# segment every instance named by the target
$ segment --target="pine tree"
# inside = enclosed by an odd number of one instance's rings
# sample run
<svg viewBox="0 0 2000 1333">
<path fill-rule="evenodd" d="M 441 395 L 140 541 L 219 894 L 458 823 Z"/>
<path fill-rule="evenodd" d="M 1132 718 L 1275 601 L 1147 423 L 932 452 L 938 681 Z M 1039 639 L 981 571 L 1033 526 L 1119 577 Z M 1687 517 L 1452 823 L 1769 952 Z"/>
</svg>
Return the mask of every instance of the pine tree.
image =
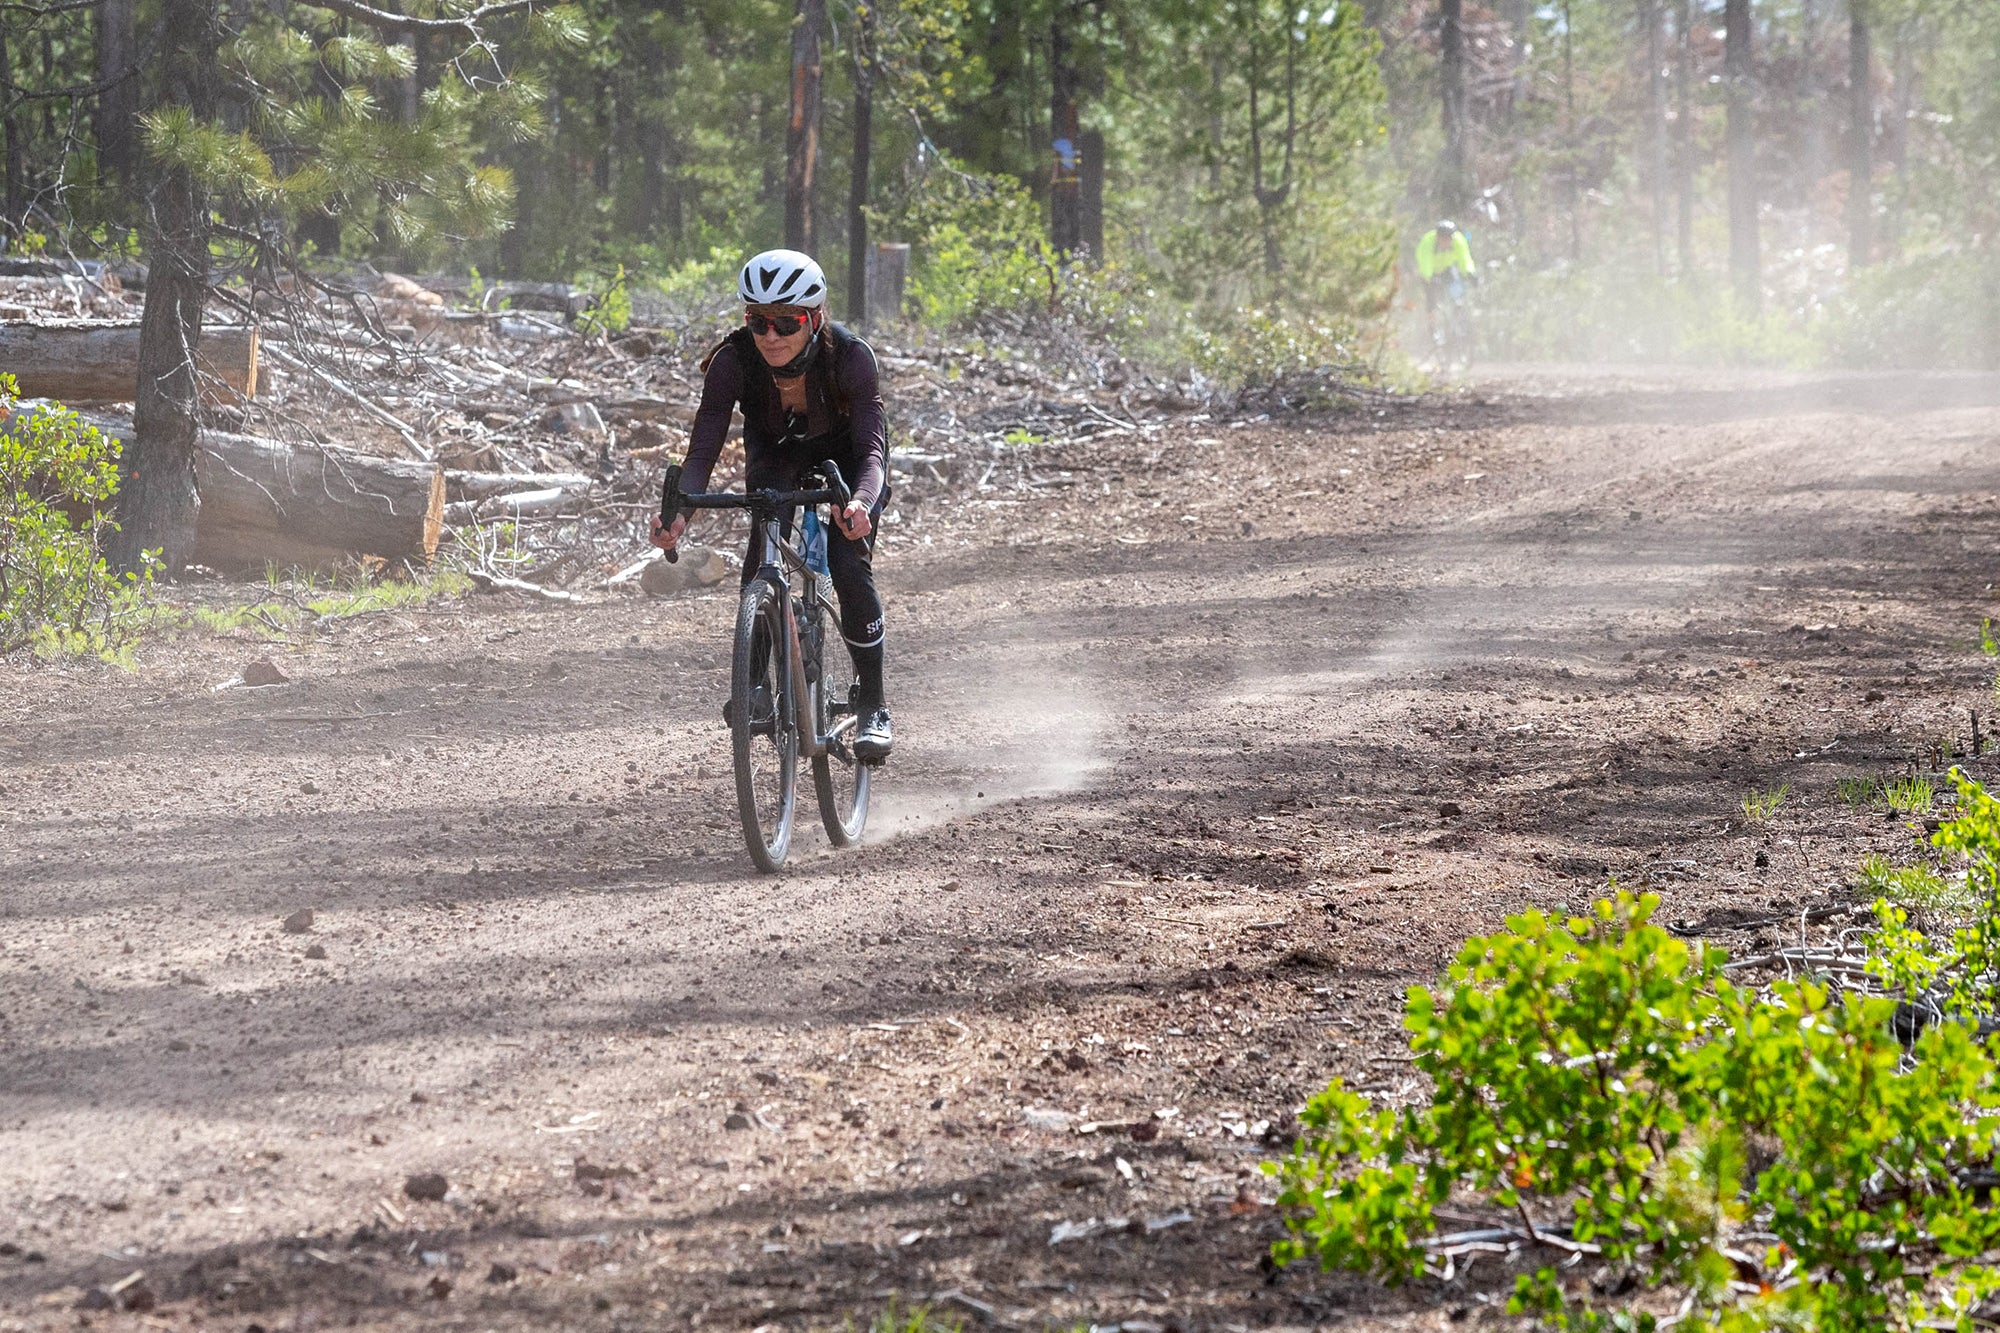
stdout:
<svg viewBox="0 0 2000 1333">
<path fill-rule="evenodd" d="M 324 219 L 348 231 L 380 229 L 379 241 L 409 253 L 437 243 L 487 234 L 505 225 L 514 187 L 506 170 L 476 161 L 475 139 L 483 130 L 524 138 L 538 126 L 539 88 L 510 72 L 492 28 L 511 21 L 523 47 L 577 41 L 575 11 L 530 0 L 508 0 L 466 8 L 416 0 L 409 14 L 348 0 L 274 7 L 243 0 L 161 0 L 159 42 L 163 55 L 155 108 L 140 121 L 152 171 L 144 233 L 149 270 L 133 443 L 125 455 L 126 482 L 118 496 L 114 564 L 132 571 L 155 549 L 171 574 L 187 562 L 199 507 L 193 472 L 199 425 L 195 360 L 211 283 L 211 241 L 220 243 L 250 276 L 253 297 L 285 273 L 311 285 L 299 262 L 300 223 Z M 414 75 L 414 37 L 452 42 L 451 75 L 423 93 L 410 115 L 386 109 L 377 90 Z"/>
</svg>

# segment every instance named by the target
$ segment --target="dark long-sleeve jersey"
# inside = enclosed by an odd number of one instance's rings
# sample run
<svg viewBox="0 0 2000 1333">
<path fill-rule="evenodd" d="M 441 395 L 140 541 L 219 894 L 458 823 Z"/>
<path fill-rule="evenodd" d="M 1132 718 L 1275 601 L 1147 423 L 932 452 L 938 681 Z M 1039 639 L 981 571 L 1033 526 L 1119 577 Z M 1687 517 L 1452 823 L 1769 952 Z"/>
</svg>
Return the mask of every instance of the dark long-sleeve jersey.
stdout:
<svg viewBox="0 0 2000 1333">
<path fill-rule="evenodd" d="M 825 339 L 807 370 L 808 438 L 844 437 L 846 457 L 835 457 L 847 472 L 854 497 L 872 508 L 882 492 L 886 471 L 886 429 L 875 356 L 866 342 L 840 329 L 836 337 Z M 689 493 L 703 492 L 728 434 L 732 413 L 740 406 L 744 414 L 746 452 L 754 457 L 786 436 L 784 410 L 772 375 L 746 334 L 725 340 L 709 361 L 683 467 L 682 488 Z M 745 383 L 752 375 L 763 377 L 760 384 Z"/>
</svg>

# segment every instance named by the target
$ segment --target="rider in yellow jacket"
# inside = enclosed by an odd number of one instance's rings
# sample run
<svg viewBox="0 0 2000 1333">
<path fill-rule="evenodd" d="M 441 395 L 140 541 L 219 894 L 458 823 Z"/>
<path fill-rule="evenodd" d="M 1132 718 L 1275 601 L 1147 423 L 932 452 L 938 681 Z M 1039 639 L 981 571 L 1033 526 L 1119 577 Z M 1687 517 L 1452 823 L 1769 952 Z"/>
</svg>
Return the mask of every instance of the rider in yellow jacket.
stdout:
<svg viewBox="0 0 2000 1333">
<path fill-rule="evenodd" d="M 1415 253 L 1417 270 L 1424 287 L 1427 318 L 1435 338 L 1436 309 L 1440 291 L 1456 276 L 1470 280 L 1477 272 L 1466 236 L 1451 220 L 1442 220 L 1418 240 Z"/>
</svg>

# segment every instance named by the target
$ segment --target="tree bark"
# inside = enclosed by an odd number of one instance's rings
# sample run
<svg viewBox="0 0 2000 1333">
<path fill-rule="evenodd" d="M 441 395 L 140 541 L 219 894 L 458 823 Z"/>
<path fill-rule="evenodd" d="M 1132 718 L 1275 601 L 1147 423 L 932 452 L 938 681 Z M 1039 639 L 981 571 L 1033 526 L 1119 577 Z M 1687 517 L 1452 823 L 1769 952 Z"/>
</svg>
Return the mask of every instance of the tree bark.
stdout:
<svg viewBox="0 0 2000 1333">
<path fill-rule="evenodd" d="M 848 221 L 849 253 L 847 295 L 850 319 L 858 326 L 865 327 L 870 319 L 868 281 L 868 210 L 872 151 L 873 65 L 873 7 L 861 7 L 855 22 L 853 58 L 853 112 Z"/>
<path fill-rule="evenodd" d="M 1872 76 L 1872 36 L 1869 23 L 1868 0 L 1850 0 L 1850 153 L 1848 206 L 1850 269 L 1862 268 L 1872 261 L 1874 106 Z"/>
<path fill-rule="evenodd" d="M 140 85 L 136 74 L 126 77 L 137 63 L 136 0 L 99 0 L 95 13 L 96 75 L 100 83 L 108 85 L 97 99 L 95 131 L 99 177 L 107 183 L 128 187 L 136 183 L 139 164 L 138 124 Z"/>
<path fill-rule="evenodd" d="M 136 402 L 144 326 L 44 326 L 0 323 L 0 365 L 16 376 L 23 396 L 50 398 L 65 402 Z M 196 367 L 206 401 L 236 401 L 256 395 L 258 365 L 258 336 L 252 328 L 211 329 L 203 335 Z"/>
<path fill-rule="evenodd" d="M 1078 80 L 1073 37 L 1073 0 L 1053 0 L 1051 7 L 1051 118 L 1050 239 L 1052 248 L 1065 257 L 1073 253 L 1080 243 L 1080 198 Z"/>
<path fill-rule="evenodd" d="M 1738 301 L 1744 310 L 1753 312 L 1761 306 L 1761 275 L 1754 111 L 1755 82 L 1753 73 L 1751 0 L 1725 0 L 1725 80 L 1727 99 L 1726 131 L 1731 278 Z"/>
<path fill-rule="evenodd" d="M 825 0 L 798 0 L 791 42 L 791 97 L 788 123 L 785 207 L 785 245 L 810 254 L 814 245 L 812 203 L 817 167 L 822 104 L 820 36 L 825 23 Z"/>
<path fill-rule="evenodd" d="M 209 277 L 209 208 L 204 187 L 182 167 L 161 167 L 151 190 L 145 231 L 148 276 L 141 331 L 133 442 L 120 463 L 125 479 L 114 501 L 119 528 L 107 546 L 111 565 L 122 572 L 138 570 L 144 552 L 157 550 L 169 575 L 179 572 L 192 557 L 200 505 L 195 462 L 199 439 L 197 359 Z M 213 122 L 220 77 L 216 59 L 222 33 L 215 0 L 161 0 L 158 46 L 162 62 L 161 105 L 185 107 L 201 123 Z"/>
<path fill-rule="evenodd" d="M 1438 196 L 1439 211 L 1455 217 L 1464 210 L 1468 194 L 1465 105 L 1465 62 L 1462 0 L 1440 0 L 1440 73 L 1441 117 L 1444 145 L 1439 171 Z"/>
</svg>

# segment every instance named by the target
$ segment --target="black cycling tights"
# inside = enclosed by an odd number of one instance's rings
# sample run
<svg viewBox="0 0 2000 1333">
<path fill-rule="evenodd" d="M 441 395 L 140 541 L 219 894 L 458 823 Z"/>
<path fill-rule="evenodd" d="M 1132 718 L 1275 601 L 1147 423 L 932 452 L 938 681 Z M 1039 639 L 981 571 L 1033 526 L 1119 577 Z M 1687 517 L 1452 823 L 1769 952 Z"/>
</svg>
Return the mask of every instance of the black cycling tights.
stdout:
<svg viewBox="0 0 2000 1333">
<path fill-rule="evenodd" d="M 847 538 L 837 527 L 828 526 L 827 538 L 829 572 L 839 605 L 841 628 L 856 673 L 859 706 L 864 710 L 879 708 L 884 704 L 883 668 L 884 612 L 873 578 L 872 561 L 875 532 L 858 541 Z M 746 483 L 750 489 L 796 489 L 800 468 L 751 465 Z M 746 585 L 763 563 L 763 530 L 753 526 L 744 558 L 743 579 Z M 878 524 L 888 497 L 887 487 L 871 509 L 871 522 Z"/>
</svg>

